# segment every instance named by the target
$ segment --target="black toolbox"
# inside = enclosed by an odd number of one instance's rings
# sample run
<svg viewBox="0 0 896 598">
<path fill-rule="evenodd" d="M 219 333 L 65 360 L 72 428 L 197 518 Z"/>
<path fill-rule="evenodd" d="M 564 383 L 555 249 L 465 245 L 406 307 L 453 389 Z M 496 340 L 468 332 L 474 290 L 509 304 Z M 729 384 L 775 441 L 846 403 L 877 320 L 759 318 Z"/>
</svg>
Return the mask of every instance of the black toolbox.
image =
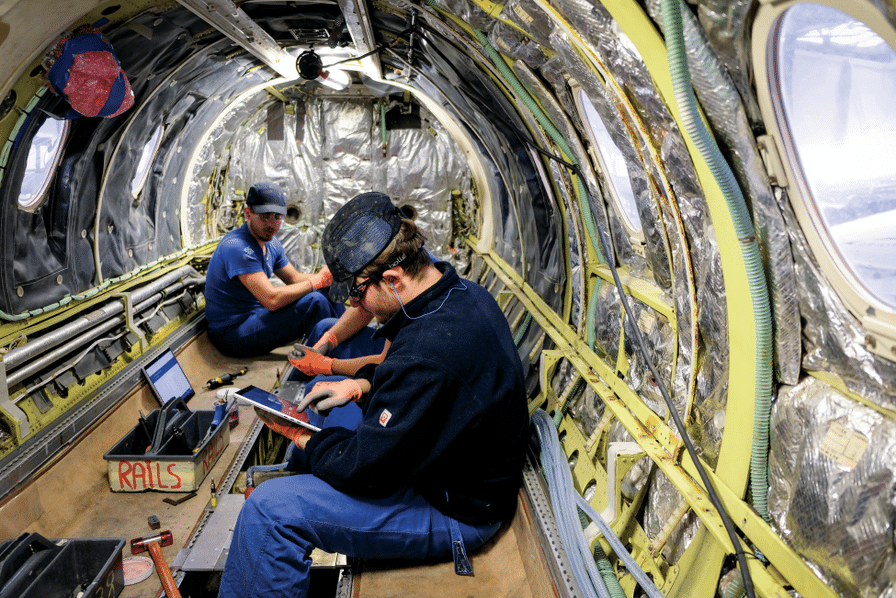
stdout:
<svg viewBox="0 0 896 598">
<path fill-rule="evenodd" d="M 48 539 L 36 533 L 25 533 L 15 539 L 5 541 L 0 546 L 0 598 L 116 598 L 124 588 L 122 550 L 126 542 L 124 538 L 94 538 Z"/>
</svg>

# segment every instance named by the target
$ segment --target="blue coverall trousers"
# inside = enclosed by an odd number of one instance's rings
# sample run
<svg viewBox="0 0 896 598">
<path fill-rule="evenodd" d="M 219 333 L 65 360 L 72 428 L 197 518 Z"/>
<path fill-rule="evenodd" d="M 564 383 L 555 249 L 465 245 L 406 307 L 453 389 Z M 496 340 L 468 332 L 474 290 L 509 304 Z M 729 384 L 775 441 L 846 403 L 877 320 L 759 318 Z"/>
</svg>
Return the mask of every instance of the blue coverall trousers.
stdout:
<svg viewBox="0 0 896 598">
<path fill-rule="evenodd" d="M 208 335 L 214 346 L 224 354 L 233 357 L 253 357 L 266 354 L 279 347 L 303 339 L 320 320 L 340 315 L 345 310 L 344 305 L 335 305 L 319 290 L 306 295 L 294 303 L 272 312 L 262 307 L 252 312 L 238 325 L 222 330 L 209 330 Z"/>
<path fill-rule="evenodd" d="M 451 561 L 453 556 L 450 531 L 450 520 L 411 489 L 405 489 L 388 498 L 374 499 L 352 496 L 338 491 L 319 478 L 306 474 L 268 480 L 258 486 L 242 508 L 235 530 L 219 592 L 219 598 L 262 596 L 266 598 L 302 598 L 307 595 L 312 552 L 314 548 L 360 558 L 437 559 Z M 384 348 L 382 339 L 375 341 L 371 338 L 374 329 L 365 329 L 346 344 L 340 343 L 330 355 L 346 358 L 378 353 Z M 336 426 L 355 428 L 361 417 L 360 409 L 354 404 L 332 410 L 327 418 L 309 412 L 312 422 L 323 427 Z M 498 531 L 500 524 L 473 526 L 456 522 L 467 553 L 478 549 Z M 336 320 L 320 322 L 309 335 L 308 344 L 312 345 Z M 317 381 L 343 378 L 318 376 L 307 385 L 309 389 Z M 292 451 L 295 461 L 304 461 L 304 451 Z"/>
<path fill-rule="evenodd" d="M 247 598 L 253 596 L 269 598 L 304 598 L 308 591 L 312 549 L 318 547 L 325 551 L 354 557 L 384 559 L 431 559 L 452 560 L 449 518 L 442 514 L 411 489 L 405 489 L 388 498 L 372 499 L 353 496 L 337 491 L 321 479 L 308 474 L 271 479 L 259 485 L 242 508 L 234 532 L 218 596 L 222 598 Z M 478 549 L 498 531 L 500 524 L 473 526 L 460 523 L 459 527 L 467 552 Z"/>
</svg>

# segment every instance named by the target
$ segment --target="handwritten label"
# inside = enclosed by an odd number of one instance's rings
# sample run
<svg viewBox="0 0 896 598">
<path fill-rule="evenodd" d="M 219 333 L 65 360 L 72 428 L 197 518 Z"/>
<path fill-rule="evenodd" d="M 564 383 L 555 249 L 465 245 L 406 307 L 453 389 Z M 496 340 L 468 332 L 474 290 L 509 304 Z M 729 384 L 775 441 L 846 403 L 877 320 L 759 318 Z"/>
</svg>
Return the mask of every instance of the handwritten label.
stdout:
<svg viewBox="0 0 896 598">
<path fill-rule="evenodd" d="M 851 470 L 855 468 L 863 455 L 869 443 L 869 439 L 862 434 L 851 430 L 836 422 L 831 422 L 822 444 L 821 453 Z"/>
<path fill-rule="evenodd" d="M 159 461 L 130 461 L 124 460 L 118 462 L 117 481 L 119 490 L 126 491 L 141 491 L 150 489 L 175 491 L 182 489 L 184 476 L 183 467 L 177 467 L 184 462 Z M 192 469 L 192 463 L 185 463 L 188 467 Z"/>
<path fill-rule="evenodd" d="M 139 492 L 150 490 L 173 492 L 187 492 L 197 489 L 229 444 L 229 428 L 224 424 L 206 444 L 201 453 L 188 460 L 175 460 L 170 456 L 161 456 L 155 459 L 127 456 L 119 460 L 110 460 L 108 465 L 111 490 L 118 492 Z"/>
<path fill-rule="evenodd" d="M 98 583 L 95 587 L 95 591 L 89 594 L 94 598 L 115 598 L 120 592 L 122 588 L 116 585 L 115 580 L 115 566 L 113 566 Z M 120 567 L 122 563 L 118 562 L 116 566 Z"/>
</svg>

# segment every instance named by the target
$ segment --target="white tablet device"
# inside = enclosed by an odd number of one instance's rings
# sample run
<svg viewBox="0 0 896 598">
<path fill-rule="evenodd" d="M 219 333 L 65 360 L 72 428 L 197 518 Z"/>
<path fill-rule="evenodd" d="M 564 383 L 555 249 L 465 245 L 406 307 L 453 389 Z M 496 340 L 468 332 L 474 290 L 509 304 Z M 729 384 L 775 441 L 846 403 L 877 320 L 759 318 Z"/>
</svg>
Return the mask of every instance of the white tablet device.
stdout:
<svg viewBox="0 0 896 598">
<path fill-rule="evenodd" d="M 248 403 L 261 408 L 271 413 L 316 432 L 321 429 L 301 419 L 300 420 L 301 412 L 297 409 L 297 405 L 272 393 L 250 385 L 235 392 L 234 396 Z"/>
</svg>

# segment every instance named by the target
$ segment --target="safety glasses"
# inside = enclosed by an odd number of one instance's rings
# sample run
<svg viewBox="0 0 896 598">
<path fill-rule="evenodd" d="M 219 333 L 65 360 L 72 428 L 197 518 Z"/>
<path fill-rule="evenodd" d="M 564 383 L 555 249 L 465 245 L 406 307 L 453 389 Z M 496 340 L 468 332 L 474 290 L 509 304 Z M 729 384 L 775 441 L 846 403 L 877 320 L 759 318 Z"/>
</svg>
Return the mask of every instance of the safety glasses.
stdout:
<svg viewBox="0 0 896 598">
<path fill-rule="evenodd" d="M 274 222 L 282 220 L 285 217 L 281 214 L 272 212 L 266 213 L 255 213 L 253 212 L 256 216 L 265 221 L 269 221 Z"/>
<path fill-rule="evenodd" d="M 351 286 L 348 293 L 349 299 L 356 302 L 360 302 L 368 286 L 374 281 L 372 276 L 360 282 Z"/>
</svg>

